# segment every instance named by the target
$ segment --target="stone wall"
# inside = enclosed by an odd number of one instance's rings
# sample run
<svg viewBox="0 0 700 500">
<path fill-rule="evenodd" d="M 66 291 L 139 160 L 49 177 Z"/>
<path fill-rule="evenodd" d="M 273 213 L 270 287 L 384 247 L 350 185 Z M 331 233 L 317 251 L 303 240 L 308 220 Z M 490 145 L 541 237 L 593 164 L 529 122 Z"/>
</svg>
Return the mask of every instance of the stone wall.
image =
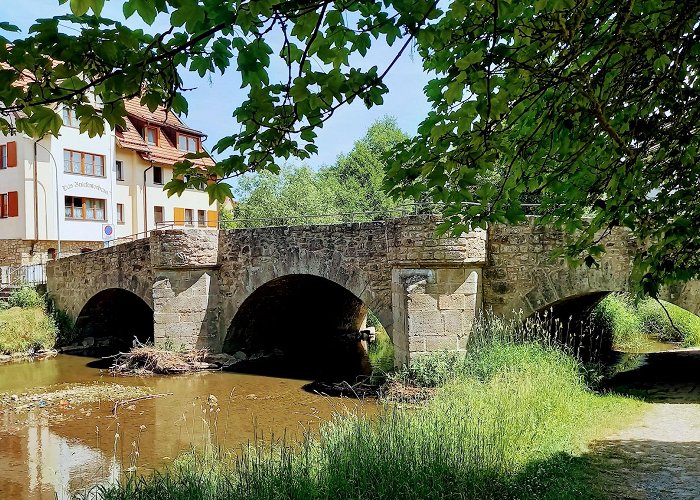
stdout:
<svg viewBox="0 0 700 500">
<path fill-rule="evenodd" d="M 598 267 L 589 268 L 584 265 L 576 267 L 569 266 L 564 258 L 553 258 L 553 251 L 564 246 L 564 234 L 560 231 L 536 225 L 531 221 L 520 225 L 511 226 L 498 224 L 489 226 L 487 242 L 488 262 L 483 272 L 484 304 L 498 315 L 509 316 L 517 315 L 525 317 L 536 311 L 570 298 L 598 292 L 628 291 L 631 263 L 637 250 L 637 243 L 626 230 L 616 229 L 601 242 L 607 249 Z"/>
<path fill-rule="evenodd" d="M 435 236 L 435 228 L 439 220 L 431 215 L 380 222 L 217 231 L 190 229 L 155 231 L 149 238 L 48 264 L 49 292 L 56 297 L 58 306 L 77 316 L 89 299 L 105 289 L 120 288 L 140 296 L 154 311 L 155 343 L 205 347 L 214 352 L 222 350 L 238 311 L 252 294 L 281 278 L 299 275 L 316 276 L 340 285 L 372 309 L 393 338 L 397 366 L 430 351 L 464 349 L 476 313 L 485 308 L 503 316 L 528 315 L 571 298 L 601 296 L 608 292 L 629 290 L 630 265 L 638 246 L 627 231 L 615 230 L 602 241 L 608 250 L 597 268 L 571 267 L 562 259 L 552 259 L 552 251 L 564 243 L 563 233 L 527 223 L 518 226 L 492 225 L 488 231 L 475 231 L 456 238 Z M 700 283 L 693 282 L 664 291 L 664 297 L 694 312 L 700 312 Z M 290 321 L 305 321 L 309 319 L 290 317 Z M 285 300 L 282 293 L 274 300 Z"/>
<path fill-rule="evenodd" d="M 0 266 L 9 266 L 14 267 L 37 264 L 42 264 L 47 262 L 51 259 L 48 253 L 49 249 L 57 249 L 58 245 L 57 241 L 36 241 L 16 239 L 0 239 Z M 88 241 L 61 241 L 61 251 L 63 256 L 70 256 L 80 254 L 83 248 L 88 248 L 94 251 L 103 247 L 102 242 Z"/>
<path fill-rule="evenodd" d="M 438 349 L 462 349 L 476 311 L 481 306 L 481 296 L 478 284 L 485 259 L 485 232 L 479 231 L 457 238 L 437 237 L 435 233 L 436 217 L 426 216 L 380 222 L 233 230 L 217 232 L 191 229 L 156 231 L 148 238 L 85 255 L 63 259 L 49 265 L 49 292 L 56 296 L 58 306 L 77 316 L 83 306 L 96 292 L 111 287 L 123 288 L 137 294 L 154 310 L 155 343 L 204 347 L 216 352 L 222 349 L 236 313 L 251 294 L 273 280 L 290 275 L 310 275 L 330 280 L 351 292 L 375 313 L 394 340 L 397 364 L 405 363 L 412 356 Z"/>
</svg>

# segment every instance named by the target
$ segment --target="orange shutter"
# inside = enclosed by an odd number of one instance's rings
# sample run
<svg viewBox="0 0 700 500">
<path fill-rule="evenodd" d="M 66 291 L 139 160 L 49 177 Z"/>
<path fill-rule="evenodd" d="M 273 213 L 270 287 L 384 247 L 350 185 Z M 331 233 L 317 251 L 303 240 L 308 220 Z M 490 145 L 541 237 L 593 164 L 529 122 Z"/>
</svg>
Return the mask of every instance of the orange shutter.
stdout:
<svg viewBox="0 0 700 500">
<path fill-rule="evenodd" d="M 8 192 L 8 217 L 16 217 L 19 215 L 18 196 L 18 192 Z"/>
<path fill-rule="evenodd" d="M 208 227 L 212 227 L 214 228 L 218 227 L 218 211 L 213 210 L 215 211 L 208 211 L 207 214 L 207 223 Z"/>
<path fill-rule="evenodd" d="M 17 146 L 15 141 L 7 142 L 6 148 L 7 146 L 7 167 L 17 167 Z"/>
<path fill-rule="evenodd" d="M 184 208 L 180 208 L 176 207 L 174 209 L 174 221 L 175 225 L 184 225 Z"/>
</svg>

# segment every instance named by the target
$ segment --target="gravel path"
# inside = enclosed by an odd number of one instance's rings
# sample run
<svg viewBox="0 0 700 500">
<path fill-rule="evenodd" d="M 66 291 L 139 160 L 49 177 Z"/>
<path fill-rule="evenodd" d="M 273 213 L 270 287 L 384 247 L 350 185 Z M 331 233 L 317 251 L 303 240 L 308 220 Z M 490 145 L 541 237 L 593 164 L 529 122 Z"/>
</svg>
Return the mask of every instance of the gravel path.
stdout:
<svg viewBox="0 0 700 500">
<path fill-rule="evenodd" d="M 602 488 L 610 498 L 621 499 L 700 499 L 700 353 L 687 353 L 662 353 L 649 356 L 647 364 L 640 369 L 622 376 L 616 381 L 617 389 L 645 396 L 653 405 L 636 423 L 592 445 L 593 459 L 602 481 Z"/>
</svg>

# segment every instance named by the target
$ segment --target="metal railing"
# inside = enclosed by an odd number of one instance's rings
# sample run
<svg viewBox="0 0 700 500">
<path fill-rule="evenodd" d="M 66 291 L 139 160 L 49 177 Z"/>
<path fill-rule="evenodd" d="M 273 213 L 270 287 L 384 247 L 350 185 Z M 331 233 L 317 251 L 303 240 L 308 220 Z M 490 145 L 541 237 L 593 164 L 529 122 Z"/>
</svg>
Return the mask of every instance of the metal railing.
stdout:
<svg viewBox="0 0 700 500">
<path fill-rule="evenodd" d="M 25 285 L 35 286 L 46 283 L 46 263 L 35 264 L 20 266 L 4 266 L 0 267 L 0 292 Z"/>
</svg>

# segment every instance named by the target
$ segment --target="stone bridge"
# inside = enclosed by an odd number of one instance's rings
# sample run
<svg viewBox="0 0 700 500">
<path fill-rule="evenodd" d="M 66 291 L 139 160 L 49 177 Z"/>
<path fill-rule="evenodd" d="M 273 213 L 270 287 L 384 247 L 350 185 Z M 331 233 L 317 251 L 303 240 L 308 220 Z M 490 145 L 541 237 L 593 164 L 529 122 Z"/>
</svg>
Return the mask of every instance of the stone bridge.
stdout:
<svg viewBox="0 0 700 500">
<path fill-rule="evenodd" d="M 130 342 L 134 335 L 141 338 L 144 331 L 134 332 L 134 323 L 147 324 L 157 345 L 206 348 L 213 352 L 244 352 L 283 344 L 285 348 L 302 350 L 329 332 L 356 331 L 362 328 L 369 308 L 392 337 L 397 366 L 431 350 L 463 350 L 475 316 L 480 310 L 493 310 L 496 314 L 525 316 L 565 301 L 629 289 L 630 263 L 638 246 L 623 230 L 615 231 L 605 241 L 608 251 L 598 269 L 569 268 L 563 260 L 552 260 L 551 251 L 563 241 L 561 233 L 527 224 L 516 226 L 496 225 L 455 238 L 435 236 L 436 217 L 421 216 L 378 222 L 213 231 L 195 229 L 156 231 L 149 238 L 51 262 L 48 268 L 48 290 L 57 307 L 69 313 L 83 330 L 98 337 L 104 328 Z M 700 311 L 700 288 L 693 283 L 668 293 L 668 299 L 696 313 Z M 311 330 L 322 332 L 313 337 Z"/>
</svg>

